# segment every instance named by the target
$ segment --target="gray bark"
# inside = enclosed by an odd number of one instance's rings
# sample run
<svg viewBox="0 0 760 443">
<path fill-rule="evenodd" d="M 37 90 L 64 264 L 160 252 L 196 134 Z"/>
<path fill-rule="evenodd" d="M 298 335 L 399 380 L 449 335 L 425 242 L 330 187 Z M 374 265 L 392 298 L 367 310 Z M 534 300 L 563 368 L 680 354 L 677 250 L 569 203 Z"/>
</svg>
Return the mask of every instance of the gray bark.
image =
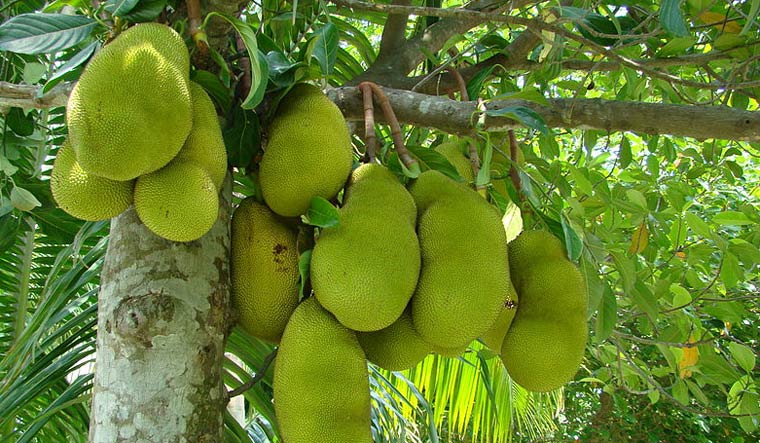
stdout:
<svg viewBox="0 0 760 443">
<path fill-rule="evenodd" d="M 741 110 L 724 106 L 706 107 L 656 103 L 630 102 L 596 99 L 548 99 L 548 106 L 520 100 L 489 101 L 484 108 L 491 110 L 514 106 L 523 106 L 533 109 L 541 115 L 549 127 L 593 129 L 608 131 L 629 131 L 645 134 L 666 134 L 703 139 L 713 138 L 756 142 L 760 140 L 760 112 Z M 477 127 L 482 130 L 500 132 L 524 127 L 519 123 L 506 117 L 484 116 L 476 101 L 460 102 L 445 98 L 406 91 L 383 88 L 399 121 L 416 126 L 432 127 L 449 133 L 464 134 L 473 133 Z M 364 114 L 361 95 L 355 87 L 341 87 L 329 92 L 330 97 L 339 107 L 348 120 L 362 120 Z M 382 113 L 375 113 L 376 122 L 385 122 Z"/>
<path fill-rule="evenodd" d="M 208 234 L 193 242 L 175 243 L 153 235 L 139 220 L 133 208 L 113 219 L 107 254 L 101 275 L 99 302 L 96 364 L 90 432 L 90 443 L 136 442 L 177 443 L 183 442 L 214 443 L 223 441 L 223 413 L 227 398 L 221 375 L 228 318 L 229 292 L 229 226 L 231 187 L 227 184 L 220 199 L 219 218 Z"/>
</svg>

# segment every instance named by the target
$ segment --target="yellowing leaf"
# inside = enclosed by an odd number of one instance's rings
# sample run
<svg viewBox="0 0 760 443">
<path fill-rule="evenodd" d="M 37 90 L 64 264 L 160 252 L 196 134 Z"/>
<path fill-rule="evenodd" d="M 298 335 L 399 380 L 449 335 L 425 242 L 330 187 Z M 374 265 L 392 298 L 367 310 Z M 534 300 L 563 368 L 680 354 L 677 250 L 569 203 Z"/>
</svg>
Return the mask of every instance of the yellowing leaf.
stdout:
<svg viewBox="0 0 760 443">
<path fill-rule="evenodd" d="M 632 241 L 629 250 L 630 254 L 635 254 L 643 252 L 646 248 L 648 244 L 648 231 L 647 227 L 646 222 L 642 222 L 633 233 Z"/>
<path fill-rule="evenodd" d="M 715 12 L 707 11 L 699 14 L 699 19 L 704 23 L 714 25 L 712 26 L 720 31 L 736 34 L 741 32 L 742 28 L 735 20 L 727 21 L 727 17 L 725 15 Z"/>
<path fill-rule="evenodd" d="M 691 368 L 696 365 L 699 359 L 699 351 L 697 347 L 689 347 L 683 348 L 683 353 L 681 359 L 678 364 L 680 378 L 683 379 L 688 378 L 692 376 L 692 372 Z M 690 335 L 688 343 L 695 343 L 694 337 Z"/>
</svg>

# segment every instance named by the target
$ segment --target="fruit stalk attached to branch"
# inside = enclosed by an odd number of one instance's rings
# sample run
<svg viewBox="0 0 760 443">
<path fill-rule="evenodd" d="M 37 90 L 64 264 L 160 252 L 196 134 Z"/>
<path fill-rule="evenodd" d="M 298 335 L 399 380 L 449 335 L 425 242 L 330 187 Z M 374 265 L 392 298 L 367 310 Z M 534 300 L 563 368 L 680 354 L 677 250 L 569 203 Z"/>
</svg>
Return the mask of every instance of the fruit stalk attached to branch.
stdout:
<svg viewBox="0 0 760 443">
<path fill-rule="evenodd" d="M 468 148 L 469 158 L 474 177 L 478 176 L 481 165 L 477 149 L 477 145 L 472 139 L 468 143 Z M 465 80 L 457 69 L 450 67 L 446 69 L 455 79 L 458 85 L 460 92 L 460 97 L 461 101 L 468 101 L 470 100 Z M 478 192 L 486 187 L 482 185 L 477 187 Z"/>
<path fill-rule="evenodd" d="M 358 89 L 362 92 L 364 108 L 365 135 L 366 145 L 366 155 L 370 163 L 375 162 L 377 141 L 374 128 L 374 114 L 372 90 L 368 83 L 363 83 L 358 86 Z"/>
</svg>

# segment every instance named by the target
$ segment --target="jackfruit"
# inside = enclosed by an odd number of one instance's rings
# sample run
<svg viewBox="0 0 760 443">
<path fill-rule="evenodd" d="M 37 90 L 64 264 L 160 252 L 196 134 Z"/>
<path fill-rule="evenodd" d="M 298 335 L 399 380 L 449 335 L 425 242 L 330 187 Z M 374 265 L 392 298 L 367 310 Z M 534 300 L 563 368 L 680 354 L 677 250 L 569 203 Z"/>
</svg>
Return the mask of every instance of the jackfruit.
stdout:
<svg viewBox="0 0 760 443">
<path fill-rule="evenodd" d="M 225 146 L 219 122 L 213 102 L 203 88 L 198 84 L 191 81 L 189 85 L 193 111 L 193 121 L 191 130 L 182 148 L 174 159 L 194 163 L 207 171 L 215 186 L 219 191 L 227 171 L 227 158 Z"/>
<path fill-rule="evenodd" d="M 183 41 L 177 33 L 165 25 L 148 23 L 137 25 L 125 31 L 92 58 L 70 96 L 67 107 L 67 121 L 70 139 L 80 165 L 87 173 L 119 181 L 126 181 L 157 170 L 165 165 L 178 153 L 189 133 L 192 123 L 192 108 L 188 86 L 189 56 Z"/>
<path fill-rule="evenodd" d="M 153 233 L 172 241 L 185 242 L 198 239 L 211 229 L 218 216 L 218 193 L 211 179 L 205 171 L 195 164 L 184 162 L 171 162 L 169 165 L 155 172 L 139 177 L 135 185 L 134 198 L 135 208 L 140 219 Z"/>
<path fill-rule="evenodd" d="M 315 86 L 300 83 L 289 92 L 280 104 L 268 131 L 269 138 L 267 147 L 260 163 L 260 182 L 264 200 L 273 211 L 283 216 L 290 217 L 298 216 L 306 212 L 313 197 L 319 196 L 329 200 L 336 196 L 344 184 L 351 170 L 352 160 L 352 151 L 349 131 L 340 110 Z"/>
<path fill-rule="evenodd" d="M 50 183 L 53 196 L 59 207 L 69 214 L 77 218 L 90 221 L 105 220 L 120 214 L 132 204 L 134 181 L 115 181 L 89 174 L 82 169 L 76 160 L 75 153 L 69 144 L 65 143 L 58 151 L 52 171 Z"/>
<path fill-rule="evenodd" d="M 518 298 L 515 290 L 510 280 L 508 295 L 503 307 L 496 320 L 486 333 L 481 336 L 481 341 L 490 349 L 496 353 L 500 354 L 504 338 L 511 325 L 517 310 L 518 302 Z"/>
<path fill-rule="evenodd" d="M 405 370 L 415 366 L 433 351 L 433 346 L 424 341 L 414 329 L 410 311 L 406 310 L 394 323 L 387 327 L 378 331 L 368 332 L 358 332 L 357 336 L 362 348 L 365 352 L 368 360 L 386 370 L 395 371 Z"/>
<path fill-rule="evenodd" d="M 231 290 L 233 307 L 239 312 L 239 325 L 251 334 L 262 339 L 277 343 L 281 337 L 289 318 L 299 302 L 299 257 L 297 247 L 297 233 L 283 223 L 264 205 L 250 197 L 242 201 L 233 215 L 231 225 Z"/>
<path fill-rule="evenodd" d="M 509 268 L 505 233 L 499 214 L 479 194 L 460 183 L 455 182 L 436 171 L 423 172 L 412 186 L 411 191 L 418 208 L 418 233 L 422 258 L 422 267 L 417 287 L 412 300 L 412 315 L 415 328 L 425 340 L 434 345 L 445 348 L 455 348 L 467 345 L 490 328 L 503 308 L 509 289 Z"/>
<path fill-rule="evenodd" d="M 559 239 L 544 231 L 524 232 L 509 245 L 511 273 L 519 299 L 519 305 L 514 319 L 504 338 L 501 350 L 501 358 L 510 375 L 518 384 L 531 391 L 544 392 L 558 388 L 570 381 L 579 368 L 584 354 L 587 337 L 586 319 L 588 296 L 583 276 L 573 263 L 567 259 Z"/>
<path fill-rule="evenodd" d="M 371 443 L 370 400 L 368 372 L 364 353 L 354 332 L 344 327 L 312 297 L 302 302 L 294 311 L 283 334 L 274 368 L 274 403 L 276 416 L 283 441 L 289 443 Z"/>
<path fill-rule="evenodd" d="M 397 320 L 407 305 L 415 289 L 420 268 L 420 250 L 415 229 L 416 210 L 413 198 L 388 169 L 378 164 L 365 164 L 355 170 L 346 192 L 345 204 L 340 211 L 340 224 L 334 227 L 324 228 L 316 242 L 311 261 L 311 280 L 315 295 L 321 304 L 345 326 L 355 331 L 376 331 L 387 327 Z"/>
<path fill-rule="evenodd" d="M 472 183 L 475 179 L 471 163 L 469 159 L 465 156 L 464 151 L 467 147 L 467 143 L 457 140 L 442 143 L 434 148 L 434 150 L 442 154 L 455 168 L 460 176 L 464 179 L 466 183 Z"/>
</svg>

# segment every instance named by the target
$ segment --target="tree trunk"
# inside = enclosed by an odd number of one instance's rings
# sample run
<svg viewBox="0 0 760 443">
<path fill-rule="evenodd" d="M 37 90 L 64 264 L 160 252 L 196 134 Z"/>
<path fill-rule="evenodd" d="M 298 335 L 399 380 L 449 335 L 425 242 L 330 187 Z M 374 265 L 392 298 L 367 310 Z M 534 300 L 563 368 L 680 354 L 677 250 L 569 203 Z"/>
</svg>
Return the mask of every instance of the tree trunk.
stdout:
<svg viewBox="0 0 760 443">
<path fill-rule="evenodd" d="M 113 219 L 107 253 L 101 276 L 99 300 L 96 370 L 93 392 L 90 432 L 90 442 L 210 443 L 223 441 L 223 417 L 226 395 L 221 375 L 228 316 L 229 290 L 229 226 L 231 187 L 228 183 L 222 193 L 219 217 L 212 230 L 197 241 L 177 244 L 152 234 L 139 220 L 133 208 Z"/>
</svg>

